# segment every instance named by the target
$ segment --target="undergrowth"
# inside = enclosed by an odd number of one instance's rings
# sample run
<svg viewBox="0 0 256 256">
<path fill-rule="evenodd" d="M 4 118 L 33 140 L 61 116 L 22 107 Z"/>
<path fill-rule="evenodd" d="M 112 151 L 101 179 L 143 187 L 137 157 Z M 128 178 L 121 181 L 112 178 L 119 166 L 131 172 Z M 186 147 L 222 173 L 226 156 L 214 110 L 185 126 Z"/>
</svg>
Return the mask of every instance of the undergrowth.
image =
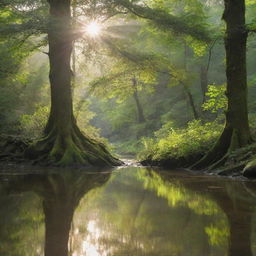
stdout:
<svg viewBox="0 0 256 256">
<path fill-rule="evenodd" d="M 203 123 L 198 120 L 188 123 L 187 127 L 182 129 L 174 128 L 171 122 L 166 123 L 163 127 L 154 134 L 154 138 L 143 138 L 142 141 L 143 145 L 143 149 L 138 155 L 138 159 L 142 161 L 145 160 L 159 161 L 172 159 L 176 160 L 183 159 L 187 160 L 194 156 L 201 156 L 211 148 L 218 138 L 223 128 L 223 125 L 218 123 L 219 122 Z"/>
</svg>

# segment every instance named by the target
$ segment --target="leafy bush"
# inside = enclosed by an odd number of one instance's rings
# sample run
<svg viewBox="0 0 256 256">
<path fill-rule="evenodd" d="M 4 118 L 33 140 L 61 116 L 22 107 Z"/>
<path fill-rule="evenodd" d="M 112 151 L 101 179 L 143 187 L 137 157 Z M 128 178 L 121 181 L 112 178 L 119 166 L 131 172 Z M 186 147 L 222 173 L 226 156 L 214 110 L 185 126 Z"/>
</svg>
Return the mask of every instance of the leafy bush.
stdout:
<svg viewBox="0 0 256 256">
<path fill-rule="evenodd" d="M 217 113 L 219 111 L 225 110 L 227 107 L 227 99 L 225 95 L 226 87 L 225 83 L 224 85 L 219 86 L 213 85 L 209 85 L 208 87 L 208 91 L 206 94 L 206 95 L 208 98 L 206 102 L 202 106 L 204 110 L 207 110 L 213 113 Z"/>
<path fill-rule="evenodd" d="M 39 106 L 33 114 L 29 115 L 30 114 L 25 114 L 21 116 L 20 120 L 20 124 L 22 132 L 23 135 L 27 137 L 32 138 L 38 137 L 41 135 L 44 128 L 46 124 L 49 113 L 49 107 L 43 106 Z"/>
<path fill-rule="evenodd" d="M 200 120 L 196 120 L 189 123 L 187 128 L 181 129 L 176 129 L 171 126 L 170 123 L 165 124 L 162 128 L 155 133 L 155 138 L 143 138 L 142 143 L 144 147 L 143 151 L 139 153 L 138 157 L 140 160 L 144 160 L 149 159 L 158 161 L 159 160 L 187 158 L 191 156 L 204 153 L 210 149 L 210 148 L 215 142 L 219 136 L 223 126 L 215 122 L 202 124 Z"/>
</svg>

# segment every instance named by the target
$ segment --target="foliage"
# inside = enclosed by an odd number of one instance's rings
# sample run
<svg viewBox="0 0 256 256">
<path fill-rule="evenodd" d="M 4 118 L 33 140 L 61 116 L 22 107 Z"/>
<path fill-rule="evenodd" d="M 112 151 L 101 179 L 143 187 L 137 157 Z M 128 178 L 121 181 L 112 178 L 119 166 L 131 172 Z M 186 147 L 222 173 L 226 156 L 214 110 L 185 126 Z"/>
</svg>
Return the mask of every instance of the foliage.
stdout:
<svg viewBox="0 0 256 256">
<path fill-rule="evenodd" d="M 107 140 L 101 137 L 100 134 L 100 129 L 95 127 L 91 125 L 90 121 L 94 118 L 95 114 L 94 112 L 90 111 L 90 100 L 86 100 L 79 108 L 76 112 L 76 116 L 77 122 L 81 130 L 82 131 L 86 134 L 92 138 L 99 140 L 105 143 L 107 143 Z"/>
<path fill-rule="evenodd" d="M 212 146 L 218 137 L 223 126 L 215 122 L 207 123 L 203 123 L 197 120 L 189 123 L 187 128 L 179 129 L 175 129 L 171 124 L 167 124 L 161 129 L 155 133 L 155 138 L 143 138 L 142 142 L 144 146 L 144 150 L 138 155 L 139 159 L 149 159 L 156 160 L 171 159 L 188 158 L 191 156 L 205 153 Z"/>
<path fill-rule="evenodd" d="M 35 138 L 40 136 L 41 135 L 46 124 L 49 113 L 49 107 L 43 106 L 38 106 L 38 107 L 35 112 L 31 115 L 27 114 L 25 114 L 21 116 L 20 125 L 20 129 L 22 130 L 22 134 L 26 136 L 26 137 Z"/>
<path fill-rule="evenodd" d="M 144 2 L 136 0 L 132 1 L 80 0 L 73 2 L 72 11 L 74 15 L 72 21 L 75 37 L 73 60 L 75 60 L 73 100 L 75 104 L 75 115 L 80 128 L 92 137 L 103 137 L 111 142 L 119 153 L 136 153 L 144 147 L 142 154 L 158 159 L 171 157 L 180 158 L 194 152 L 200 154 L 211 146 L 221 128 L 215 120 L 223 117 L 223 112 L 226 108 L 227 102 L 225 95 L 224 46 L 222 38 L 224 34 L 224 23 L 220 23 L 223 6 L 222 1 L 180 0 L 152 0 Z M 1 2 L 0 19 L 1 24 L 0 49 L 0 133 L 23 134 L 34 137 L 38 137 L 46 121 L 49 105 L 48 60 L 45 35 L 48 24 L 48 1 L 16 0 L 5 0 Z M 255 98 L 255 44 L 254 36 L 248 38 L 248 55 L 249 107 L 251 124 L 255 126 L 254 113 L 256 109 Z M 85 23 L 94 19 L 102 25 L 102 34 L 91 39 L 84 31 Z M 255 30 L 255 1 L 247 0 L 247 26 L 250 31 Z M 202 82 L 200 68 L 205 66 L 208 86 L 205 98 L 200 87 Z M 134 98 L 136 92 L 146 121 L 139 124 L 137 118 L 138 113 Z M 197 126 L 192 112 L 187 91 L 189 92 L 202 123 Z M 210 138 L 210 129 L 215 130 Z M 136 78 L 136 86 L 131 82 Z M 201 132 L 202 139 L 197 138 Z M 202 106 L 203 99 L 207 99 Z M 40 50 L 35 54 L 35 49 Z"/>
<path fill-rule="evenodd" d="M 204 104 L 202 105 L 203 109 L 209 111 L 213 113 L 217 113 L 217 112 L 225 110 L 227 107 L 227 99 L 225 95 L 226 87 L 225 85 L 218 86 L 214 85 L 209 85 L 208 87 L 208 91 L 205 95 L 209 97 L 208 98 Z"/>
</svg>

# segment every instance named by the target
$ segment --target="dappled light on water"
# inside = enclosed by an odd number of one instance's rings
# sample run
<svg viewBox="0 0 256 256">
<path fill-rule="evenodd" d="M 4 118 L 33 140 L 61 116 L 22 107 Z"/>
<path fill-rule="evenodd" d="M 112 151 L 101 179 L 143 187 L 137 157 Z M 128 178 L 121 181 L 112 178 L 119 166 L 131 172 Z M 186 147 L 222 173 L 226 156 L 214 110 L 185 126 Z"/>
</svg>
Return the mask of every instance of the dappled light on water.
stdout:
<svg viewBox="0 0 256 256">
<path fill-rule="evenodd" d="M 215 256 L 224 255 L 233 256 L 242 255 L 234 251 L 247 252 L 243 255 L 249 256 L 255 255 L 255 200 L 254 183 L 203 176 L 196 176 L 181 171 L 171 172 L 157 171 L 140 167 L 126 167 L 109 172 L 84 172 L 63 170 L 63 172 L 44 175 L 39 174 L 18 176 L 3 174 L 0 180 L 0 201 L 7 206 L 0 211 L 0 222 L 5 228 L 0 230 L 0 237 L 5 239 L 0 250 L 0 255 L 14 256 L 7 251 L 14 251 L 19 256 L 31 255 L 42 256 L 44 251 L 44 256 L 85 256 L 103 256 L 124 255 L 143 256 L 174 255 L 187 256 L 188 250 L 190 256 Z M 12 236 L 17 237 L 17 242 L 13 241 Z M 9 213 L 15 209 L 15 215 Z M 35 233 L 39 234 L 35 241 Z M 33 239 L 33 246 L 29 243 Z"/>
</svg>

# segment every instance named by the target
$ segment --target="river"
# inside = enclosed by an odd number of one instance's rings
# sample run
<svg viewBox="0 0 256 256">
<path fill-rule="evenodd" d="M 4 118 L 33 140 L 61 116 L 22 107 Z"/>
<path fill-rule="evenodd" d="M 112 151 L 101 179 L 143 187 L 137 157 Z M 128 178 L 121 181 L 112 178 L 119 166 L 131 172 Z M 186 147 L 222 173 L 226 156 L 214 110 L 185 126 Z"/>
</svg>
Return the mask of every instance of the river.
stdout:
<svg viewBox="0 0 256 256">
<path fill-rule="evenodd" d="M 20 172 L 10 167 L 0 175 L 0 256 L 157 256 L 247 256 L 256 255 L 256 183 L 252 181 L 197 174 L 179 170 L 173 171 L 135 166 L 131 165 L 111 170 L 91 171 L 63 169 L 39 169 L 35 172 L 30 169 Z"/>
</svg>

